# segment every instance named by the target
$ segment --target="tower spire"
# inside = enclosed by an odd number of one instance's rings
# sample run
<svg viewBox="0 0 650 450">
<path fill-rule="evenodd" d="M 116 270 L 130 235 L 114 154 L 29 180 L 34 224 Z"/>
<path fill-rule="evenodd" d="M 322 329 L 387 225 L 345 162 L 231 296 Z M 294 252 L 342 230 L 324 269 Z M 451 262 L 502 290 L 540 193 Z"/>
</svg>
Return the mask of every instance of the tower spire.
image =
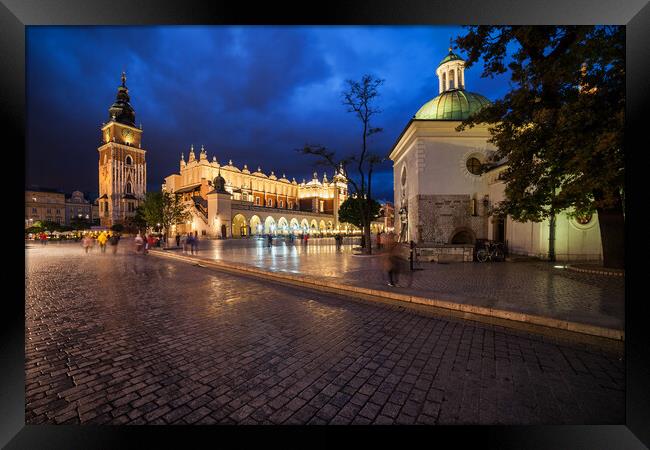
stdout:
<svg viewBox="0 0 650 450">
<path fill-rule="evenodd" d="M 123 71 L 121 76 L 122 86 L 122 87 L 126 87 L 125 84 L 126 80 L 126 76 L 125 71 Z"/>
<path fill-rule="evenodd" d="M 449 52 L 452 52 L 452 38 L 450 35 L 449 42 Z"/>
</svg>

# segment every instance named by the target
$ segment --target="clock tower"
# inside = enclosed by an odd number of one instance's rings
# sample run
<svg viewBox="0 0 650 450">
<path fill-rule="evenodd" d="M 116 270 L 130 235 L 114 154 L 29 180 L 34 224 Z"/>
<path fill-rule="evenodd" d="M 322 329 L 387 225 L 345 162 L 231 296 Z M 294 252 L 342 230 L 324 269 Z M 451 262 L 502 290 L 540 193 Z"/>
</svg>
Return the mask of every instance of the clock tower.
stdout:
<svg viewBox="0 0 650 450">
<path fill-rule="evenodd" d="M 102 135 L 101 139 L 102 143 L 98 148 L 99 156 L 99 196 L 98 200 L 101 225 L 109 227 L 117 223 L 122 223 L 135 215 L 135 209 L 143 201 L 146 190 L 146 167 L 145 150 L 141 148 L 142 127 L 135 127 L 135 111 L 129 103 L 130 99 L 126 82 L 126 76 L 123 72 L 116 100 L 109 109 L 109 122 L 102 125 L 101 129 Z"/>
</svg>

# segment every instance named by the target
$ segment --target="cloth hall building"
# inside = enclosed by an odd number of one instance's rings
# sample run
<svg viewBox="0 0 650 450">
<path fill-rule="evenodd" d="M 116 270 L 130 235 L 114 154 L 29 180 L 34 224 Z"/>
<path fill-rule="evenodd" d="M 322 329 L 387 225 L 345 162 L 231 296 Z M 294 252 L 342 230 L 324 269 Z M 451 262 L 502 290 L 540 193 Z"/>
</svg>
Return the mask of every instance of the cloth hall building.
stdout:
<svg viewBox="0 0 650 450">
<path fill-rule="evenodd" d="M 294 177 L 291 181 L 283 174 L 279 178 L 272 170 L 268 175 L 259 168 L 252 172 L 245 163 L 240 169 L 231 160 L 226 164 L 220 164 L 214 155 L 210 161 L 206 150 L 202 146 L 197 159 L 192 145 L 187 162 L 182 154 L 179 164 L 179 172 L 166 177 L 162 190 L 181 196 L 190 214 L 190 219 L 187 223 L 175 225 L 171 233 L 197 232 L 201 235 L 223 238 L 238 237 L 261 234 L 297 234 L 310 233 L 329 234 L 346 229 L 338 221 L 338 208 L 348 196 L 347 181 L 341 168 L 329 180 L 325 173 L 320 180 L 315 172 L 310 182 L 297 183 Z"/>
<path fill-rule="evenodd" d="M 462 120 L 490 103 L 484 96 L 465 90 L 464 61 L 450 49 L 437 68 L 439 95 L 424 104 L 407 124 L 388 155 L 393 162 L 394 187 L 395 227 L 401 242 L 415 241 L 420 249 L 422 259 L 433 260 L 472 261 L 476 239 L 487 239 L 505 242 L 509 253 L 546 258 L 549 250 L 549 222 L 516 222 L 510 217 L 495 217 L 490 214 L 491 208 L 505 198 L 505 185 L 498 175 L 507 168 L 507 161 L 492 162 L 496 148 L 487 141 L 490 137 L 487 125 L 479 125 L 460 132 L 455 130 Z M 602 248 L 597 215 L 572 219 L 565 210 L 556 217 L 555 250 L 557 260 L 602 260 Z M 486 171 L 482 170 L 485 165 L 491 167 Z"/>
</svg>

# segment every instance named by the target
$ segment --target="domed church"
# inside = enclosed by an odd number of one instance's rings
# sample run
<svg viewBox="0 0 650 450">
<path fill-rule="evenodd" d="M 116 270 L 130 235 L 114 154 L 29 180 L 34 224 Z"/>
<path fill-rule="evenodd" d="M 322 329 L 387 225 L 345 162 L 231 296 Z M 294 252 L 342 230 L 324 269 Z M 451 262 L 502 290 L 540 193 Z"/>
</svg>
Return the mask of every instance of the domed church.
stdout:
<svg viewBox="0 0 650 450">
<path fill-rule="evenodd" d="M 549 222 L 515 222 L 509 217 L 498 217 L 490 214 L 491 209 L 505 198 L 505 185 L 498 176 L 507 168 L 507 161 L 494 161 L 495 147 L 487 141 L 490 137 L 487 125 L 482 124 L 458 133 L 455 128 L 464 120 L 491 103 L 485 96 L 466 90 L 465 79 L 465 62 L 449 48 L 449 52 L 439 63 L 435 72 L 438 78 L 438 95 L 422 105 L 407 124 L 389 153 L 389 158 L 393 161 L 395 220 L 395 229 L 401 242 L 413 241 L 419 246 L 422 260 L 472 261 L 476 239 L 488 239 L 503 242 L 507 247 L 508 253 L 547 258 L 549 245 Z M 563 212 L 556 218 L 555 251 L 557 260 L 597 260 L 603 257 L 597 217 L 570 218 Z"/>
</svg>

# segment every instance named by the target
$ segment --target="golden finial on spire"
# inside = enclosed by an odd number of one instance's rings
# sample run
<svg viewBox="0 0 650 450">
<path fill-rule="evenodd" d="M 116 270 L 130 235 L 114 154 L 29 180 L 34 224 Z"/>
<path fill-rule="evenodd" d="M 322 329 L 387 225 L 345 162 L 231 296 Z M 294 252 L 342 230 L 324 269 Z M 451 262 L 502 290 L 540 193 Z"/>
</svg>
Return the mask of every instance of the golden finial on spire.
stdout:
<svg viewBox="0 0 650 450">
<path fill-rule="evenodd" d="M 125 87 L 126 77 L 125 71 L 123 71 L 121 76 L 122 86 Z"/>
<path fill-rule="evenodd" d="M 449 42 L 449 52 L 452 52 L 452 38 L 450 35 Z"/>
</svg>

